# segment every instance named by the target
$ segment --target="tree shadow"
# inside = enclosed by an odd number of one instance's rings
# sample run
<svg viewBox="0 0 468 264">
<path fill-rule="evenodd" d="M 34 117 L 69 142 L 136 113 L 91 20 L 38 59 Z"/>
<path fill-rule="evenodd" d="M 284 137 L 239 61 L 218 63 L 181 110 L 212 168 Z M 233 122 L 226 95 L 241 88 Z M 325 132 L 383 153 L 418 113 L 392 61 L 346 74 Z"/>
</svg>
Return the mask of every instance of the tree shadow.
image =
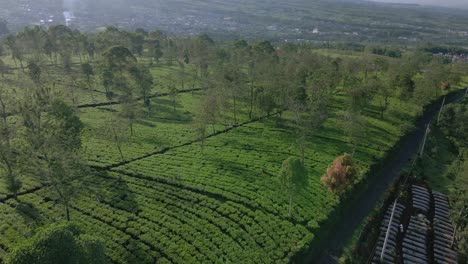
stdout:
<svg viewBox="0 0 468 264">
<path fill-rule="evenodd" d="M 93 196 L 96 201 L 100 203 L 105 203 L 112 207 L 135 214 L 139 213 L 139 206 L 135 198 L 136 196 L 130 189 L 125 181 L 123 181 L 121 177 L 109 174 L 109 172 L 105 171 L 97 171 L 92 173 L 96 179 L 101 178 L 102 180 L 97 181 L 93 180 L 88 189 Z"/>
<path fill-rule="evenodd" d="M 126 248 L 128 251 L 125 258 L 127 264 L 128 263 L 155 263 L 154 257 L 152 255 L 150 250 L 149 249 L 148 251 L 149 247 L 139 240 L 135 239 L 131 239 L 126 246 Z"/>
<path fill-rule="evenodd" d="M 15 209 L 16 213 L 21 216 L 26 223 L 33 224 L 39 224 L 42 222 L 42 218 L 41 213 L 33 204 L 27 202 L 19 201 L 16 206 Z"/>
<path fill-rule="evenodd" d="M 178 122 L 189 122 L 193 119 L 193 114 L 187 111 L 184 111 L 183 105 L 177 100 L 174 108 L 173 101 L 168 99 L 160 98 L 156 98 L 152 99 L 153 105 L 149 117 L 153 118 L 157 118 L 177 121 Z"/>
<path fill-rule="evenodd" d="M 97 107 L 97 109 L 104 112 L 116 113 L 120 112 L 117 110 L 112 108 L 106 107 Z"/>
<path fill-rule="evenodd" d="M 114 226 L 124 232 L 128 232 L 127 228 L 130 226 L 130 222 L 133 222 L 143 210 L 138 203 L 135 192 L 129 187 L 128 182 L 124 180 L 122 175 L 115 173 L 111 173 L 107 171 L 95 171 L 87 178 L 88 184 L 88 193 L 96 203 L 103 204 L 110 207 L 115 215 L 119 215 L 119 213 L 124 216 L 133 215 L 126 218 L 125 227 L 118 225 Z M 154 263 L 154 258 L 152 255 L 152 251 L 140 240 L 139 236 L 132 233 L 132 237 L 123 245 L 127 251 L 124 257 L 127 261 L 127 263 Z M 109 239 L 109 237 L 101 237 L 104 239 Z M 117 220 L 122 222 L 122 218 Z M 141 232 L 141 230 L 137 230 L 136 232 Z"/>
<path fill-rule="evenodd" d="M 156 127 L 156 124 L 153 123 L 142 119 L 137 119 L 135 122 L 135 124 L 152 128 Z"/>
</svg>

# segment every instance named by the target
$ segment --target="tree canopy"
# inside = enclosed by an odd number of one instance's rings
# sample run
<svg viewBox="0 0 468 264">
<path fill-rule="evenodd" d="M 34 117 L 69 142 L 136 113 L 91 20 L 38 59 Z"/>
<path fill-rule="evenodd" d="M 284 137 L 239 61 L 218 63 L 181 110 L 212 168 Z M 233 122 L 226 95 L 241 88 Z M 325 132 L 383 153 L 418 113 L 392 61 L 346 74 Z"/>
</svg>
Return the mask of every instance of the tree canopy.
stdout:
<svg viewBox="0 0 468 264">
<path fill-rule="evenodd" d="M 102 264 L 107 263 L 105 255 L 105 250 L 102 241 L 92 236 L 84 234 L 75 224 L 55 224 L 40 230 L 32 237 L 21 243 L 9 254 L 5 264 Z"/>
<path fill-rule="evenodd" d="M 290 198 L 289 211 L 289 219 L 292 215 L 292 204 L 293 194 L 298 191 L 304 188 L 308 185 L 308 172 L 300 158 L 296 157 L 290 157 L 283 162 L 282 167 L 279 174 L 279 180 L 281 187 L 283 191 L 287 192 Z"/>
<path fill-rule="evenodd" d="M 357 175 L 358 170 L 354 161 L 351 155 L 346 153 L 341 156 L 337 157 L 328 168 L 326 172 L 321 179 L 322 183 L 330 190 L 336 193 L 341 193 L 350 185 Z"/>
</svg>

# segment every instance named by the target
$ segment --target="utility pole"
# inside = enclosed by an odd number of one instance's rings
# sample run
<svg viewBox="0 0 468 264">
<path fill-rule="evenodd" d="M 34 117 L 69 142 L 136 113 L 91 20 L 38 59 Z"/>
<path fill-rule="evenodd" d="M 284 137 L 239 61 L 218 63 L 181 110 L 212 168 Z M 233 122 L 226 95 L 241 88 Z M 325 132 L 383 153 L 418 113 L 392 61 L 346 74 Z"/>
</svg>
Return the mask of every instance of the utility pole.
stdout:
<svg viewBox="0 0 468 264">
<path fill-rule="evenodd" d="M 437 126 L 439 123 L 440 117 L 443 109 L 445 105 L 446 97 L 447 96 L 445 96 L 442 103 L 437 119 Z"/>
<path fill-rule="evenodd" d="M 428 124 L 426 129 L 424 137 L 422 146 L 420 151 L 420 155 L 418 156 L 422 157 L 424 152 L 425 146 L 427 139 L 428 133 L 429 135 L 430 128 L 430 124 Z"/>
<path fill-rule="evenodd" d="M 389 221 L 384 242 L 382 249 L 382 251 L 380 257 L 380 263 L 384 263 L 384 256 L 388 240 L 388 239 L 390 232 L 393 220 L 394 214 L 396 207 L 398 198 L 397 198 L 394 203 L 390 219 L 389 220 Z"/>
</svg>

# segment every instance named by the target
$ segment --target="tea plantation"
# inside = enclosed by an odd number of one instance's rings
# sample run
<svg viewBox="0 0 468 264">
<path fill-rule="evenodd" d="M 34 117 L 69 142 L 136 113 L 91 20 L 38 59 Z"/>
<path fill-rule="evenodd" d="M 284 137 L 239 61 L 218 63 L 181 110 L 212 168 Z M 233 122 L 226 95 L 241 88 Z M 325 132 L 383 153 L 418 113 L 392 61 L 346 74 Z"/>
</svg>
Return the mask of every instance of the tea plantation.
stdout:
<svg viewBox="0 0 468 264">
<path fill-rule="evenodd" d="M 157 65 L 151 64 L 149 71 L 156 81 L 147 106 L 140 97 L 134 102 L 137 106 L 132 125 L 133 134 L 129 133 L 127 120 L 120 118 L 127 111 L 119 93 L 109 94 L 97 77 L 88 83 L 79 74 L 78 59 L 73 57 L 72 74 L 67 74 L 53 66 L 47 66 L 43 72 L 50 77 L 44 86 L 51 88 L 51 93 L 73 106 L 84 126 L 81 137 L 82 155 L 88 166 L 73 193 L 75 198 L 70 201 L 70 218 L 85 232 L 102 239 L 107 257 L 112 263 L 287 263 L 320 241 L 319 230 L 329 222 L 342 202 L 341 196 L 330 191 L 319 180 L 336 156 L 353 152 L 360 176 L 353 180 L 354 185 L 363 181 L 371 166 L 382 160 L 404 135 L 410 131 L 416 119 L 421 113 L 422 105 L 412 100 L 402 100 L 394 94 L 387 99 L 388 108 L 384 116 L 379 110 L 382 106 L 381 100 L 375 98 L 360 111 L 366 124 L 360 135 L 359 143 L 354 151 L 342 129 L 343 113 L 347 106 L 347 94 L 343 86 L 338 84 L 327 107 L 327 119 L 317 130 L 305 135 L 304 164 L 308 172 L 308 184 L 293 196 L 292 219 L 288 217 L 289 197 L 281 188 L 277 178 L 282 162 L 290 156 L 300 157 L 297 138 L 295 134 L 297 112 L 277 106 L 274 111 L 256 111 L 249 115 L 252 101 L 242 100 L 232 102 L 229 94 L 216 117 L 217 122 L 208 127 L 201 138 L 193 124 L 203 102 L 210 91 L 201 87 L 220 84 L 199 81 L 195 63 L 185 66 L 185 83 L 180 82 L 182 69 L 163 62 Z M 15 247 L 35 234 L 37 228 L 65 220 L 65 206 L 51 184 L 46 184 L 37 177 L 25 175 L 17 197 L 8 192 L 4 181 L 0 181 L 0 264 Z M 16 96 L 15 91 L 34 84 L 17 68 L 3 78 L 1 84 L 12 97 Z M 21 119 L 13 109 L 8 109 L 8 123 L 17 124 Z M 4 61 L 13 69 L 14 63 L 4 56 Z M 148 63 L 148 58 L 138 58 L 141 62 Z M 226 72 L 223 78 L 230 80 Z M 230 110 L 234 104 L 235 114 Z M 241 67 L 240 76 L 245 69 Z"/>
</svg>

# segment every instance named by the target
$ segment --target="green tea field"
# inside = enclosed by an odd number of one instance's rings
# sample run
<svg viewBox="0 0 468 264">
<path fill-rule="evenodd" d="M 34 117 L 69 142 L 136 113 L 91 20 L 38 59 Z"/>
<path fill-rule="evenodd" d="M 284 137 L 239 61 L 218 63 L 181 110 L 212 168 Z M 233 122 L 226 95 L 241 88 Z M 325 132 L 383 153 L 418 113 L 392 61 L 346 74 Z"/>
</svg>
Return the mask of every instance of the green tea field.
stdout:
<svg viewBox="0 0 468 264">
<path fill-rule="evenodd" d="M 41 63 L 40 72 L 32 62 L 23 72 L 8 55 L 1 58 L 10 70 L 2 74 L 0 99 L 6 98 L 16 103 L 4 105 L 2 126 L 15 128 L 15 140 L 5 141 L 5 146 L 16 144 L 19 150 L 33 148 L 24 164 L 30 164 L 20 174 L 21 186 L 14 195 L 10 181 L 0 181 L 0 264 L 17 247 L 36 234 L 39 228 L 67 220 L 67 215 L 84 232 L 102 240 L 108 262 L 116 263 L 288 263 L 325 239 L 320 229 L 332 222 L 334 213 L 353 192 L 355 185 L 365 181 L 371 166 L 382 161 L 405 134 L 411 131 L 424 106 L 450 92 L 466 86 L 468 79 L 459 78 L 440 88 L 445 76 L 425 82 L 429 69 L 459 69 L 430 58 L 422 61 L 406 80 L 402 76 L 408 72 L 399 68 L 416 60 L 395 59 L 355 52 L 351 57 L 334 51 L 273 48 L 267 41 L 254 45 L 252 63 L 240 48 L 228 56 L 226 50 L 204 49 L 196 38 L 192 46 L 179 45 L 183 59 L 172 65 L 166 60 L 154 64 L 145 54 L 134 57 L 123 47 L 115 46 L 89 61 L 95 72 L 84 76 L 80 60 L 75 55 L 69 68 Z M 49 98 L 62 101 L 73 110 L 62 112 L 79 118 L 79 148 L 71 154 L 77 159 L 65 164 L 62 170 L 53 171 L 60 157 L 50 160 L 48 155 L 70 149 L 69 144 L 59 141 L 53 152 L 40 152 L 48 146 L 34 136 L 51 132 L 48 143 L 74 133 L 70 120 L 52 111 L 54 104 L 42 103 Z M 330 171 L 329 165 L 345 153 L 351 154 L 355 175 L 341 193 L 328 187 L 320 177 Z M 307 181 L 293 193 L 285 192 L 278 179 L 284 161 L 290 157 L 300 159 L 307 172 Z M 77 177 L 67 181 L 67 169 L 78 159 L 85 161 Z M 126 61 L 109 62 L 112 49 L 130 54 Z M 143 90 L 142 74 L 152 80 L 149 92 Z M 203 59 L 206 54 L 217 54 L 205 65 Z M 38 105 L 37 111 L 25 111 L 30 104 Z M 191 54 L 190 63 L 187 54 L 192 49 L 205 51 Z M 53 133 L 55 127 L 67 128 L 59 134 Z M 67 187 L 65 196 L 57 186 Z M 35 170 L 45 162 L 50 165 Z M 409 83 L 408 91 L 401 87 Z"/>
</svg>

